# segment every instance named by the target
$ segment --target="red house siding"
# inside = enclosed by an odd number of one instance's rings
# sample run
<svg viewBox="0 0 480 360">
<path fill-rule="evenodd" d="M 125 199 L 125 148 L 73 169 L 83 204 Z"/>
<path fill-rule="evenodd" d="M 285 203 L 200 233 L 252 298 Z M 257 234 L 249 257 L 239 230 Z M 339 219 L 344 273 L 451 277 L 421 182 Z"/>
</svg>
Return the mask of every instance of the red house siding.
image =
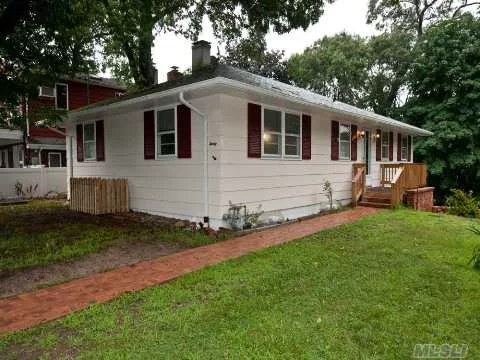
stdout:
<svg viewBox="0 0 480 360">
<path fill-rule="evenodd" d="M 114 97 L 116 93 L 123 92 L 121 90 L 98 86 L 96 85 L 88 85 L 84 83 L 79 83 L 71 81 L 67 81 L 68 87 L 68 92 L 69 110 L 74 110 L 87 105 L 104 100 L 110 98 Z"/>
</svg>

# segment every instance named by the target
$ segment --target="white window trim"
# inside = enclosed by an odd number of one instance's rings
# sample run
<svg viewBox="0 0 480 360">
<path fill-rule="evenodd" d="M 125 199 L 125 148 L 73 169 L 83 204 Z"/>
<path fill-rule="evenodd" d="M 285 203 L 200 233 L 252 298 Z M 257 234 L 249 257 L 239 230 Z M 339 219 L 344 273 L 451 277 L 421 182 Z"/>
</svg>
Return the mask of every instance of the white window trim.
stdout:
<svg viewBox="0 0 480 360">
<path fill-rule="evenodd" d="M 297 111 L 284 108 L 261 104 L 261 158 L 268 160 L 302 160 L 302 138 L 302 121 L 303 121 L 302 117 L 303 113 Z M 281 134 L 280 132 L 282 142 L 281 147 L 281 154 L 265 154 L 264 149 L 264 109 L 281 112 Z M 299 146 L 299 155 L 285 155 L 285 139 L 286 135 L 285 130 L 285 115 L 286 113 L 299 116 L 300 123 Z M 278 134 L 277 132 L 274 133 Z"/>
<path fill-rule="evenodd" d="M 55 92 L 54 90 L 55 98 L 55 106 L 56 110 L 69 110 L 69 89 L 68 84 L 64 83 L 55 83 Z M 58 106 L 57 99 L 58 101 L 57 94 L 57 85 L 61 85 L 66 86 L 67 91 L 66 92 L 66 103 L 67 107 L 65 109 L 63 108 L 59 108 Z"/>
<path fill-rule="evenodd" d="M 58 167 L 62 167 L 62 157 L 60 152 L 49 152 L 48 155 L 48 166 L 51 167 L 51 160 L 50 156 L 53 154 L 58 155 L 60 159 L 60 166 Z"/>
<path fill-rule="evenodd" d="M 402 133 L 401 138 L 401 143 L 400 147 L 401 155 L 401 161 L 408 161 L 408 135 L 403 135 Z M 403 157 L 403 149 L 404 149 L 403 145 L 403 141 L 404 137 L 406 139 L 405 154 L 407 156 Z"/>
<path fill-rule="evenodd" d="M 164 160 L 173 159 L 178 157 L 178 137 L 177 114 L 177 110 L 178 104 L 173 104 L 175 105 L 171 105 L 159 107 L 153 109 L 154 113 L 155 129 L 155 160 Z M 173 154 L 159 155 L 158 146 L 158 134 L 157 130 L 158 126 L 157 116 L 159 111 L 171 109 L 173 108 L 174 112 L 175 140 L 175 153 Z M 164 132 L 169 133 L 170 132 Z"/>
<path fill-rule="evenodd" d="M 381 160 L 384 161 L 389 161 L 390 157 L 389 158 L 390 140 L 390 136 L 389 131 L 385 131 L 381 130 L 380 138 L 381 156 Z M 388 139 L 387 146 L 387 152 L 386 156 L 384 156 L 383 151 L 384 144 L 383 143 L 383 138 L 384 134 L 387 134 L 387 141 Z"/>
<path fill-rule="evenodd" d="M 54 98 L 55 96 L 55 88 L 53 88 L 49 86 L 39 86 L 39 96 L 41 97 L 45 97 Z M 41 89 L 45 87 L 46 88 L 51 88 L 53 91 L 53 95 L 44 94 Z"/>
<path fill-rule="evenodd" d="M 83 128 L 83 149 L 84 161 L 88 161 L 90 162 L 97 161 L 96 154 L 96 121 L 87 121 L 89 122 L 85 122 L 82 124 Z M 85 137 L 85 125 L 90 125 L 88 124 L 93 124 L 94 132 L 94 139 L 89 141 L 94 143 L 95 145 L 95 156 L 92 158 L 87 158 L 86 152 L 86 148 L 85 143 L 86 142 Z"/>
<path fill-rule="evenodd" d="M 351 156 L 352 148 L 351 150 L 352 135 L 351 126 L 352 124 L 348 122 L 339 122 L 338 149 L 339 160 L 347 161 L 351 161 Z M 349 153 L 348 157 L 342 157 L 341 154 L 341 142 L 346 142 L 346 140 L 341 140 L 341 138 L 340 133 L 341 135 L 340 128 L 342 126 L 347 126 L 349 129 L 349 135 L 350 133 L 349 140 Z"/>
</svg>

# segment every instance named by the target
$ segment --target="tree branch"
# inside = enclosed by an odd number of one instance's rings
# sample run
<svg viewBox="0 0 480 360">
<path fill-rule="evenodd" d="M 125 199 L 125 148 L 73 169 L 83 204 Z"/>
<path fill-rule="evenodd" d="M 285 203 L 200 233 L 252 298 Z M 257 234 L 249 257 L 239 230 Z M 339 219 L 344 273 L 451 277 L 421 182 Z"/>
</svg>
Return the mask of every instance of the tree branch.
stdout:
<svg viewBox="0 0 480 360">
<path fill-rule="evenodd" d="M 461 10 L 464 8 L 471 6 L 478 5 L 480 6 L 480 2 L 475 2 L 471 3 L 466 3 L 458 7 L 455 11 L 452 16 L 452 18 L 454 18 L 459 15 Z"/>
<path fill-rule="evenodd" d="M 4 41 L 7 36 L 13 32 L 15 27 L 19 22 L 27 17 L 32 6 L 32 0 L 10 0 L 10 1 L 3 12 L 0 17 L 0 44 Z"/>
</svg>

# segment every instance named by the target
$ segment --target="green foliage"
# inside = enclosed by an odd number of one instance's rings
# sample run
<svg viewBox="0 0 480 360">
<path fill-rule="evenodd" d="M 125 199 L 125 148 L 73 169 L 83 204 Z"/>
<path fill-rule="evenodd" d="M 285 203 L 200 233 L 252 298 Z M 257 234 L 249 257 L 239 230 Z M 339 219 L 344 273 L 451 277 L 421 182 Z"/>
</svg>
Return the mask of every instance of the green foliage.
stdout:
<svg viewBox="0 0 480 360">
<path fill-rule="evenodd" d="M 333 208 L 333 189 L 331 184 L 330 181 L 326 180 L 323 185 L 322 188 L 322 190 L 327 198 L 329 202 L 329 205 L 331 211 Z"/>
<path fill-rule="evenodd" d="M 413 44 L 413 37 L 406 32 L 392 31 L 369 39 L 350 35 L 344 33 L 319 40 L 311 47 L 307 48 L 302 54 L 298 54 L 289 59 L 288 66 L 289 74 L 295 84 L 313 90 L 332 99 L 375 111 L 377 113 L 391 116 L 399 104 L 400 93 L 405 83 L 405 78 L 411 62 L 411 51 Z"/>
<path fill-rule="evenodd" d="M 452 189 L 451 192 L 452 194 L 446 198 L 446 204 L 448 207 L 448 213 L 455 215 L 475 218 L 480 216 L 480 201 L 474 197 L 472 192 L 466 193 L 461 190 L 457 189 Z"/>
<path fill-rule="evenodd" d="M 284 51 L 274 50 L 268 51 L 264 35 L 253 34 L 251 37 L 233 41 L 226 43 L 226 56 L 220 56 L 219 61 L 233 66 L 241 68 L 249 72 L 277 80 L 286 83 L 290 83 L 287 66 L 287 62 L 284 58 Z"/>
<path fill-rule="evenodd" d="M 367 41 L 363 38 L 343 33 L 332 37 L 325 37 L 315 42 L 313 46 L 309 47 L 301 54 L 294 55 L 289 59 L 288 66 L 289 74 L 296 85 L 310 89 L 335 100 L 357 105 L 365 91 L 364 87 L 368 74 L 368 67 L 370 55 Z"/>
<path fill-rule="evenodd" d="M 105 13 L 109 15 L 105 20 L 104 54 L 106 58 L 106 65 L 112 68 L 115 75 L 120 76 L 126 81 L 134 81 L 136 87 L 143 88 L 153 84 L 153 64 L 151 54 L 151 48 L 156 34 L 165 31 L 173 31 L 195 40 L 202 29 L 202 22 L 205 16 L 211 21 L 214 35 L 223 41 L 230 42 L 241 37 L 246 30 L 250 36 L 261 37 L 271 30 L 281 34 L 297 28 L 306 29 L 311 23 L 316 23 L 323 13 L 323 5 L 334 0 L 295 0 L 287 2 L 281 1 L 253 1 L 249 0 L 235 1 L 215 1 L 209 0 L 200 2 L 184 1 L 174 1 L 168 2 L 157 0 L 104 0 Z M 274 61 L 283 54 L 275 52 L 266 57 L 272 56 Z"/>
<path fill-rule="evenodd" d="M 472 256 L 472 257 L 469 262 L 469 263 L 473 265 L 473 267 L 479 270 L 480 270 L 480 246 L 476 246 L 473 251 Z M 476 227 L 473 227 L 469 229 L 475 234 L 479 236 L 480 236 L 480 228 Z"/>
<path fill-rule="evenodd" d="M 439 21 L 460 16 L 462 13 L 470 11 L 474 13 L 480 8 L 480 4 L 474 0 L 442 0 L 422 1 L 418 0 L 410 1 L 386 0 L 369 0 L 369 5 L 367 22 L 376 24 L 377 29 L 382 30 L 394 27 L 410 32 L 414 33 L 418 36 L 422 36 L 425 28 L 434 24 Z"/>
<path fill-rule="evenodd" d="M 469 343 L 468 359 L 480 359 L 478 303 L 480 296 L 479 273 L 464 264 L 478 238 L 466 228 L 473 220 L 410 210 L 383 211 L 356 222 L 320 232 L 300 240 L 263 250 L 186 275 L 168 283 L 127 294 L 110 302 L 90 306 L 86 309 L 32 329 L 0 337 L 0 351 L 6 359 L 17 359 L 29 354 L 55 359 L 75 356 L 82 359 L 156 358 L 193 359 L 410 359 L 415 345 L 419 342 L 439 344 L 448 343 Z"/>
<path fill-rule="evenodd" d="M 405 119 L 414 125 L 423 127 L 433 132 L 434 136 L 418 139 L 415 145 L 415 158 L 427 162 L 429 171 L 429 183 L 436 188 L 437 195 L 442 199 L 452 187 L 468 191 L 473 190 L 476 195 L 480 194 L 480 70 L 480 21 L 470 16 L 464 16 L 459 18 L 442 22 L 432 27 L 425 33 L 416 50 L 415 60 L 409 78 L 411 95 L 403 111 Z"/>
<path fill-rule="evenodd" d="M 0 126 L 21 128 L 25 127 L 25 121 L 19 110 L 19 103 L 38 95 L 38 84 L 52 82 L 60 76 L 91 72 L 96 70 L 94 54 L 95 50 L 95 40 L 98 36 L 98 3 L 86 0 L 57 1 L 53 0 L 19 1 L 0 0 L 0 102 L 3 106 L 0 110 Z M 28 3 L 26 7 L 18 5 Z"/>
</svg>

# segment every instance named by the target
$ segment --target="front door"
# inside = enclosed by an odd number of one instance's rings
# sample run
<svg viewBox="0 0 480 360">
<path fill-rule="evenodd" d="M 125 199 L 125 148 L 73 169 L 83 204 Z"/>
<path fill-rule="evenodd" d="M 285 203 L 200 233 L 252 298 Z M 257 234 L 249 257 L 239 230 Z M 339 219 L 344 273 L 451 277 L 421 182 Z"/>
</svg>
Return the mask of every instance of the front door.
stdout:
<svg viewBox="0 0 480 360">
<path fill-rule="evenodd" d="M 371 171 L 371 134 L 370 130 L 365 130 L 364 140 L 364 144 L 363 161 L 366 165 L 366 175 L 369 175 Z"/>
</svg>

